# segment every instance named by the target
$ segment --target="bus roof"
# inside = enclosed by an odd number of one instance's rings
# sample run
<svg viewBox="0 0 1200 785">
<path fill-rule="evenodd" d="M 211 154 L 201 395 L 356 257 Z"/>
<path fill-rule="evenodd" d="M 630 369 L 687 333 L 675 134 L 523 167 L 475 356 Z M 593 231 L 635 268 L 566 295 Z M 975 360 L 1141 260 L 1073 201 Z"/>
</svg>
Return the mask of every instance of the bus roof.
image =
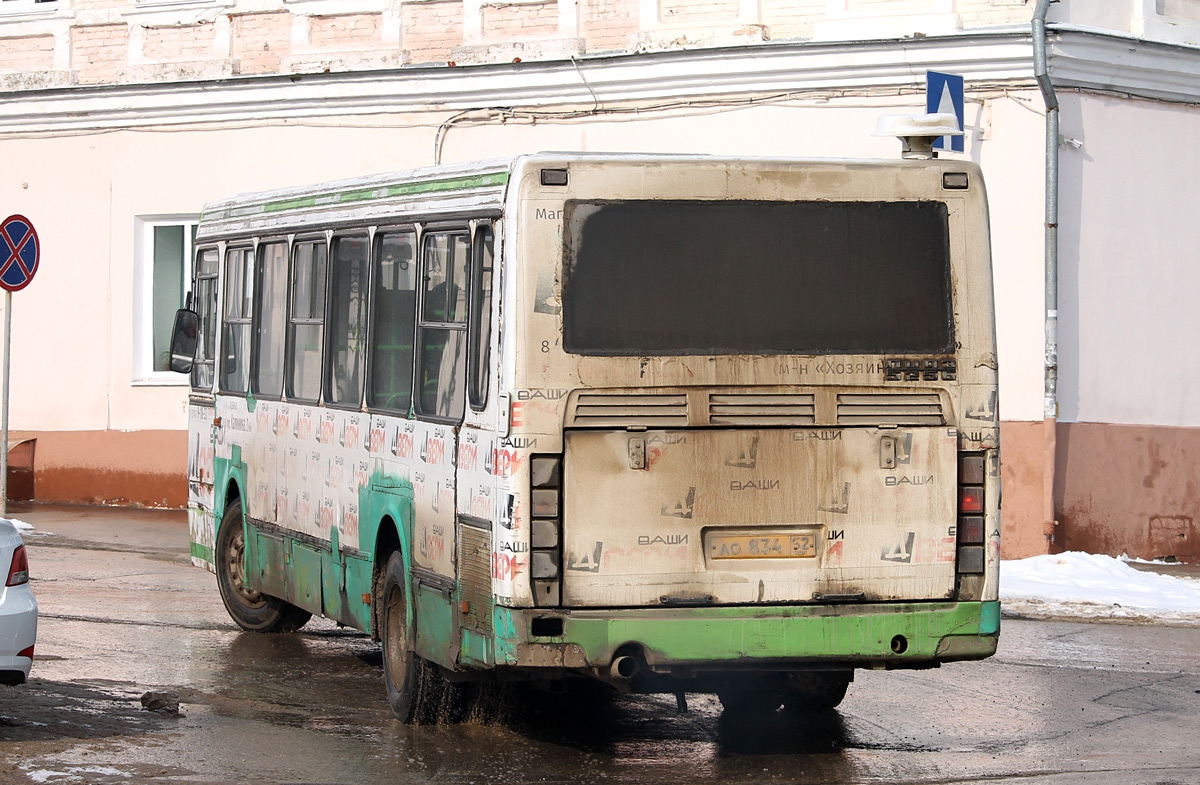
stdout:
<svg viewBox="0 0 1200 785">
<path fill-rule="evenodd" d="M 675 162 L 761 165 L 800 164 L 913 167 L 921 166 L 975 168 L 970 162 L 940 159 L 914 160 L 886 160 L 746 157 L 725 155 L 570 152 L 544 152 L 499 159 L 434 166 L 234 196 L 205 205 L 197 233 L 198 242 L 236 237 L 280 235 L 315 228 L 336 228 L 340 226 L 388 223 L 403 215 L 405 220 L 449 220 L 470 216 L 495 216 L 501 214 L 508 183 L 521 167 L 541 162 L 565 164 L 575 161 L 606 161 L 634 164 Z"/>
<path fill-rule="evenodd" d="M 314 227 L 335 228 L 341 225 L 383 222 L 400 214 L 421 219 L 453 218 L 458 215 L 499 214 L 514 158 L 424 168 L 234 196 L 205 206 L 197 233 L 197 240 L 212 240 L 233 236 L 282 234 Z"/>
</svg>

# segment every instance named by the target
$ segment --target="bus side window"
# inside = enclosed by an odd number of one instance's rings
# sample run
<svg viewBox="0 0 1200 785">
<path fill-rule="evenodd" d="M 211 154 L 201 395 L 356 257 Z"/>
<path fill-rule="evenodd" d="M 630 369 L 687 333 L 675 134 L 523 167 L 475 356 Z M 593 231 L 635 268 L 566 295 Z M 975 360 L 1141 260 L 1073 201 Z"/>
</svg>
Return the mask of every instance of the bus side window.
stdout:
<svg viewBox="0 0 1200 785">
<path fill-rule="evenodd" d="M 333 238 L 331 266 L 331 293 L 329 321 L 329 346 L 330 382 L 327 399 L 330 403 L 356 406 L 360 404 L 362 397 L 366 328 L 366 300 L 369 271 L 369 244 L 366 236 L 343 236 Z"/>
<path fill-rule="evenodd" d="M 211 391 L 214 377 L 215 355 L 217 278 L 219 262 L 219 254 L 217 249 L 201 249 L 197 255 L 196 274 L 193 304 L 199 318 L 198 343 L 193 366 L 191 382 L 194 389 Z"/>
<path fill-rule="evenodd" d="M 324 331 L 326 279 L 326 244 L 323 240 L 297 241 L 292 254 L 291 311 L 289 326 L 290 362 L 288 385 L 288 398 L 316 402 L 320 394 L 322 370 L 322 351 Z"/>
<path fill-rule="evenodd" d="M 253 286 L 253 251 L 250 247 L 226 250 L 226 271 L 222 368 L 221 377 L 221 391 L 245 394 L 249 377 L 252 319 L 254 295 Z"/>
<path fill-rule="evenodd" d="M 490 224 L 477 227 L 472 245 L 472 306 L 470 316 L 470 335 L 471 357 L 468 385 L 468 395 L 471 408 L 479 411 L 487 404 L 490 352 L 492 281 L 494 258 L 494 233 Z"/>
<path fill-rule="evenodd" d="M 456 421 L 462 418 L 465 407 L 464 384 L 468 281 L 467 277 L 469 238 L 465 232 L 426 234 L 422 246 L 423 282 L 418 361 L 418 413 L 432 417 Z"/>
<path fill-rule="evenodd" d="M 412 380 L 416 308 L 417 268 L 415 256 L 415 235 L 411 232 L 381 234 L 377 239 L 372 308 L 371 382 L 368 392 L 368 406 L 397 411 L 408 414 L 412 396 Z"/>
<path fill-rule="evenodd" d="M 286 306 L 287 292 L 287 243 L 279 241 L 259 244 L 259 284 L 260 298 L 257 335 L 257 349 L 255 354 L 253 388 L 254 394 L 274 398 L 281 398 L 283 387 Z"/>
</svg>

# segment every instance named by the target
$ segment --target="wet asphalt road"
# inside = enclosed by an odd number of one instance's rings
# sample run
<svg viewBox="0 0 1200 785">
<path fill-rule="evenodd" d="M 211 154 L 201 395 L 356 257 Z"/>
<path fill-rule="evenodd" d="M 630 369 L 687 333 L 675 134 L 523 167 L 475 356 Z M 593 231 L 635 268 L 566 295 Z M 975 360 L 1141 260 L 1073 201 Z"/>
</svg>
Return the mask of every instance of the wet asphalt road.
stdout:
<svg viewBox="0 0 1200 785">
<path fill-rule="evenodd" d="M 501 721 L 421 728 L 404 727 L 392 719 L 383 696 L 379 649 L 363 635 L 317 620 L 294 636 L 262 636 L 238 632 L 224 612 L 211 574 L 188 565 L 185 518 L 175 513 L 37 507 L 9 513 L 38 527 L 26 540 L 42 614 L 33 679 L 19 688 L 0 688 L 0 783 L 219 783 L 240 781 L 302 783 L 777 783 L 952 783 L 964 782 L 1200 784 L 1200 628 L 1004 619 L 998 657 L 921 672 L 860 672 L 838 711 L 799 720 L 780 713 L 752 723 L 724 718 L 715 698 L 689 695 L 689 711 L 680 715 L 671 696 L 616 698 L 511 696 Z M 182 703 L 180 716 L 145 711 L 139 699 L 147 690 L 175 693 Z"/>
</svg>

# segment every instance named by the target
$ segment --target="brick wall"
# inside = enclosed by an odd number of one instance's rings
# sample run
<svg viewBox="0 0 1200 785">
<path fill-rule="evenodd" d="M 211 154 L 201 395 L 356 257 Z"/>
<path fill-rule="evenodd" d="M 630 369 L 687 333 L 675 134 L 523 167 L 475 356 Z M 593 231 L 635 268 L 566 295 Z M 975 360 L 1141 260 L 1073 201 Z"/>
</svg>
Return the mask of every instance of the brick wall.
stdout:
<svg viewBox="0 0 1200 785">
<path fill-rule="evenodd" d="M 232 34 L 231 55 L 239 61 L 239 72 L 245 74 L 274 73 L 280 71 L 281 59 L 288 56 L 291 51 L 292 15 L 286 11 L 281 12 L 246 14 L 232 17 Z"/>
<path fill-rule="evenodd" d="M 153 69 L 153 65 L 213 61 L 228 51 L 242 73 L 269 74 L 292 69 L 298 57 L 322 59 L 328 52 L 336 69 L 401 62 L 395 47 L 395 31 L 380 12 L 294 18 L 304 4 L 285 5 L 282 0 L 239 0 L 230 10 L 228 29 L 208 11 L 171 10 L 172 6 L 153 6 L 144 12 L 128 0 L 72 0 L 73 19 L 55 19 L 60 43 L 69 36 L 70 66 L 83 84 L 95 84 L 126 77 L 152 80 L 182 78 L 179 69 Z M 479 56 L 485 61 L 509 42 L 518 45 L 534 40 L 578 35 L 588 53 L 627 51 L 634 45 L 673 46 L 675 42 L 739 43 L 742 33 L 778 41 L 812 39 L 820 23 L 828 21 L 829 0 L 758 0 L 753 20 L 741 18 L 744 0 L 655 0 L 642 16 L 644 0 L 578 0 L 578 32 L 560 29 L 559 0 L 489 0 L 481 5 L 479 20 L 487 46 Z M 465 44 L 463 0 L 405 0 L 388 5 L 389 13 L 399 13 L 400 46 L 410 64 L 451 62 Z M 21 73 L 53 70 L 56 64 L 54 41 L 44 21 L 39 28 L 14 25 L 0 41 L 0 70 Z M 965 29 L 1007 24 L 1029 24 L 1033 0 L 955 0 L 954 11 Z M 893 19 L 933 11 L 941 5 L 934 0 L 843 0 L 850 19 L 844 33 L 852 36 L 857 15 L 866 20 L 878 15 Z M 309 37 L 302 51 L 293 50 L 293 31 L 307 27 Z M 133 26 L 135 51 L 130 64 L 128 23 Z M 132 77 L 131 64 L 145 72 Z"/>
<path fill-rule="evenodd" d="M 461 0 L 446 0 L 441 2 L 423 2 L 419 3 L 405 2 L 402 6 L 402 47 L 409 52 L 409 61 L 414 64 L 452 61 L 452 49 L 463 44 L 463 5 Z"/>
<path fill-rule="evenodd" d="M 658 17 L 660 22 L 671 23 L 704 25 L 711 24 L 727 24 L 737 22 L 740 3 L 736 0 L 658 0 Z"/>
<path fill-rule="evenodd" d="M 579 0 L 580 35 L 585 39 L 587 52 L 619 51 L 628 49 L 631 39 L 636 36 L 639 26 L 639 0 Z"/>
<path fill-rule="evenodd" d="M 1033 2 L 1025 4 L 1017 0 L 960 0 L 957 6 L 964 29 L 1009 24 L 1029 24 L 1032 18 Z"/>
<path fill-rule="evenodd" d="M 491 39 L 518 39 L 533 35 L 556 35 L 559 30 L 558 0 L 549 0 L 541 3 L 525 3 L 514 5 L 485 5 L 482 9 L 482 28 L 484 36 Z"/>
<path fill-rule="evenodd" d="M 187 25 L 164 27 L 154 27 L 146 29 L 143 54 L 146 59 L 158 62 L 189 61 L 214 57 L 215 26 L 210 22 L 196 25 Z"/>
<path fill-rule="evenodd" d="M 84 12 L 99 11 L 113 9 L 127 9 L 130 4 L 127 0 L 74 0 L 71 7 L 77 12 Z"/>
<path fill-rule="evenodd" d="M 381 33 L 382 19 L 380 14 L 354 14 L 334 16 L 316 16 L 311 19 L 309 42 L 313 48 L 335 50 L 376 47 L 381 46 Z"/>
<path fill-rule="evenodd" d="M 15 38 L 0 38 L 0 70 L 31 71 L 53 69 L 55 41 L 52 35 Z"/>
<path fill-rule="evenodd" d="M 120 68 L 124 67 L 128 59 L 128 42 L 129 34 L 127 26 L 123 24 L 105 24 L 92 26 L 74 27 L 71 31 L 71 68 L 77 72 L 80 83 L 89 84 L 115 82 Z"/>
<path fill-rule="evenodd" d="M 849 13 L 856 14 L 866 14 L 889 15 L 913 12 L 918 13 L 929 10 L 930 3 L 926 0 L 924 2 L 911 0 L 846 0 L 846 8 Z"/>
<path fill-rule="evenodd" d="M 827 4 L 822 0 L 815 2 L 799 2 L 795 0 L 762 0 L 761 5 L 762 22 L 767 28 L 767 35 L 774 40 L 782 40 L 813 37 L 815 23 L 826 17 Z"/>
</svg>

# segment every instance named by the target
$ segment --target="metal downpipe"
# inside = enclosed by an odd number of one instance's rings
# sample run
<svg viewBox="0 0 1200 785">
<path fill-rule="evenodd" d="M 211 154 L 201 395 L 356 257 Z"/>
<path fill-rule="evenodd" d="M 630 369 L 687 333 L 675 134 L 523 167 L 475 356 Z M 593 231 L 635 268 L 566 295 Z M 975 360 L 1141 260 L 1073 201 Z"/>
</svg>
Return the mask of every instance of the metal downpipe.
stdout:
<svg viewBox="0 0 1200 785">
<path fill-rule="evenodd" d="M 1032 20 L 1032 36 L 1035 78 L 1043 97 L 1046 108 L 1045 137 L 1045 237 L 1044 260 L 1045 290 L 1044 441 L 1043 460 L 1048 463 L 1044 472 L 1043 505 L 1043 521 L 1048 545 L 1053 542 L 1055 529 L 1053 491 L 1056 453 L 1055 444 L 1055 429 L 1058 412 L 1057 392 L 1058 370 L 1058 221 L 1060 113 L 1058 101 L 1048 71 L 1046 49 L 1046 18 L 1051 0 L 1038 0 Z"/>
</svg>

